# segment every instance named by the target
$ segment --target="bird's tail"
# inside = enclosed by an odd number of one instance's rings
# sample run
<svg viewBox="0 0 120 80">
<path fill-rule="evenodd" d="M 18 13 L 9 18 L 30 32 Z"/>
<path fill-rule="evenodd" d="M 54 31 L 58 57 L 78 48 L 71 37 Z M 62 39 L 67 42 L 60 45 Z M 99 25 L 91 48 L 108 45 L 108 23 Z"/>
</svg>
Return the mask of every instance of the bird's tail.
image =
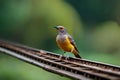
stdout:
<svg viewBox="0 0 120 80">
<path fill-rule="evenodd" d="M 74 49 L 72 53 L 76 56 L 75 57 L 79 58 L 83 58 L 79 55 L 79 52 L 75 50 Z"/>
</svg>

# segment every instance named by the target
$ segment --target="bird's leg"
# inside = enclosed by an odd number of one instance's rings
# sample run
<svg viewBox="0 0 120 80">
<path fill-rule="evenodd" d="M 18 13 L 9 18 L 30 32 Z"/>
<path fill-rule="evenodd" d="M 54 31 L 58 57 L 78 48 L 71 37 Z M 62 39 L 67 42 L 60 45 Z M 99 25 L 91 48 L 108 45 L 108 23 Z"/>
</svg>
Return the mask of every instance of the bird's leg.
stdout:
<svg viewBox="0 0 120 80">
<path fill-rule="evenodd" d="M 61 60 L 63 56 L 64 55 L 60 55 L 59 59 Z"/>
<path fill-rule="evenodd" d="M 73 52 L 74 48 L 72 48 L 71 50 L 71 54 Z M 69 56 L 67 56 L 66 59 L 67 61 L 69 58 Z"/>
<path fill-rule="evenodd" d="M 67 57 L 64 59 L 68 60 L 69 58 L 69 56 L 65 56 Z"/>
<path fill-rule="evenodd" d="M 66 52 L 64 52 L 64 54 L 60 55 L 59 59 L 61 60 L 62 58 Z"/>
<path fill-rule="evenodd" d="M 68 55 L 65 59 L 67 59 L 65 60 L 69 59 L 69 57 Z M 65 51 L 63 55 L 66 53 Z"/>
<path fill-rule="evenodd" d="M 65 59 L 68 60 L 69 59 L 69 55 L 67 55 Z"/>
</svg>

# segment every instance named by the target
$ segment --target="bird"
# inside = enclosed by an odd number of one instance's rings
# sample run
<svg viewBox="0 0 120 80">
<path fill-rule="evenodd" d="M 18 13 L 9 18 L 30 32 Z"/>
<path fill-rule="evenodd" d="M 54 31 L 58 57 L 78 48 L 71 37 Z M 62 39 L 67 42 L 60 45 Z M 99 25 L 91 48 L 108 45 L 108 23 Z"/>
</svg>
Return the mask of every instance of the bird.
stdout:
<svg viewBox="0 0 120 80">
<path fill-rule="evenodd" d="M 63 53 L 70 52 L 74 54 L 76 58 L 82 58 L 79 54 L 79 52 L 77 48 L 74 40 L 67 32 L 64 26 L 55 26 L 54 29 L 55 27 L 58 31 L 58 34 L 56 38 L 56 41 L 59 48 L 65 52 Z"/>
</svg>

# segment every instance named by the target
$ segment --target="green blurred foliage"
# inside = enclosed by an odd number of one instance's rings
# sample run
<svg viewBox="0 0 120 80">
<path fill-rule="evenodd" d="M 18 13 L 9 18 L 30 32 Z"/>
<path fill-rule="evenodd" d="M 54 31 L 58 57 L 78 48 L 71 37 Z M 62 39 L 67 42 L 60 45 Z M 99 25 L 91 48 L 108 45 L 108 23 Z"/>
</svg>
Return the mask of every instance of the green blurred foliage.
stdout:
<svg viewBox="0 0 120 80">
<path fill-rule="evenodd" d="M 8 1 L 10 0 L 6 1 L 3 1 L 2 4 L 3 4 L 1 8 L 2 8 L 0 17 L 2 17 L 0 20 L 2 24 L 0 24 L 1 30 L 0 28 L 1 37 L 20 42 L 25 44 L 28 45 L 40 48 L 46 49 L 51 49 L 51 45 L 55 44 L 55 38 L 56 32 L 54 28 L 53 27 L 57 25 L 63 25 L 67 27 L 69 32 L 72 34 L 74 33 L 77 34 L 81 34 L 80 36 L 82 36 L 82 29 L 81 23 L 79 17 L 78 19 L 78 15 L 74 9 L 68 4 L 61 0 L 54 0 L 54 2 L 52 2 L 48 0 L 21 0 L 23 1 L 14 0 Z M 76 32 L 76 30 L 78 30 L 81 32 Z M 71 30 L 74 28 L 74 29 L 72 32 Z M 48 42 L 49 41 L 51 42 Z"/>
<path fill-rule="evenodd" d="M 93 30 L 93 35 L 91 41 L 92 39 L 93 47 L 98 51 L 100 51 L 110 53 L 120 53 L 120 34 L 119 36 L 120 32 L 120 26 L 115 22 L 110 21 L 103 23 Z"/>
<path fill-rule="evenodd" d="M 33 47 L 40 48 L 46 50 L 47 50 L 61 54 L 63 54 L 63 52 L 58 48 L 56 44 L 55 39 L 57 32 L 53 27 L 58 25 L 62 25 L 66 27 L 68 32 L 72 35 L 76 42 L 77 46 L 81 53 L 81 56 L 86 59 L 108 63 L 120 66 L 119 58 L 120 56 L 120 0 L 77 0 L 24 0 L 0 0 L 0 38 L 27 45 Z M 56 79 L 56 80 L 60 79 L 65 80 L 71 80 L 66 78 L 55 75 L 27 64 L 19 61 L 10 57 L 3 55 L 0 54 L 0 66 L 0 80 L 4 80 L 8 79 L 15 80 L 28 80 L 26 79 L 33 80 L 39 80 L 37 79 L 46 80 L 52 80 Z M 74 55 L 68 53 L 64 55 L 74 57 Z M 21 78 L 17 78 L 18 74 Z M 44 72 L 45 76 L 42 75 Z M 14 71 L 12 70 L 14 67 Z M 13 74 L 10 73 L 12 72 Z"/>
<path fill-rule="evenodd" d="M 89 0 L 77 0 L 79 1 L 73 0 L 65 0 L 68 2 L 73 5 L 73 6 L 81 16 L 79 16 L 83 19 L 81 20 L 86 24 L 84 25 L 88 25 L 88 26 L 84 26 L 88 28 L 89 28 L 89 24 L 90 26 L 91 24 L 93 25 L 101 23 L 105 21 L 112 20 L 113 20 L 119 23 L 120 25 L 120 0 L 91 0 L 93 1 Z M 90 28 L 95 27 L 97 26 L 91 26 Z"/>
<path fill-rule="evenodd" d="M 4 55 L 1 53 L 0 54 L 1 54 L 0 59 L 0 64 L 3 64 L 1 65 L 0 66 L 0 80 L 70 80 L 70 79 L 65 77 L 54 74 L 46 71 L 41 68 L 39 68 L 37 67 L 26 63 L 12 57 Z"/>
</svg>

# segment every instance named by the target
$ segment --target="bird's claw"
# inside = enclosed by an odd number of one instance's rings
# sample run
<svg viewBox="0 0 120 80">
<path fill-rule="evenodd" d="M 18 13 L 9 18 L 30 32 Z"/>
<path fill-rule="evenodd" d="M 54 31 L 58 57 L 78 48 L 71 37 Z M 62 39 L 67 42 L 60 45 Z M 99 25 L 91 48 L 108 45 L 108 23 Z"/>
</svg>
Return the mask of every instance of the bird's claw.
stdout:
<svg viewBox="0 0 120 80">
<path fill-rule="evenodd" d="M 69 58 L 69 56 L 68 56 L 64 59 L 68 60 Z"/>
<path fill-rule="evenodd" d="M 60 55 L 59 59 L 61 60 L 63 56 L 64 55 Z"/>
</svg>

